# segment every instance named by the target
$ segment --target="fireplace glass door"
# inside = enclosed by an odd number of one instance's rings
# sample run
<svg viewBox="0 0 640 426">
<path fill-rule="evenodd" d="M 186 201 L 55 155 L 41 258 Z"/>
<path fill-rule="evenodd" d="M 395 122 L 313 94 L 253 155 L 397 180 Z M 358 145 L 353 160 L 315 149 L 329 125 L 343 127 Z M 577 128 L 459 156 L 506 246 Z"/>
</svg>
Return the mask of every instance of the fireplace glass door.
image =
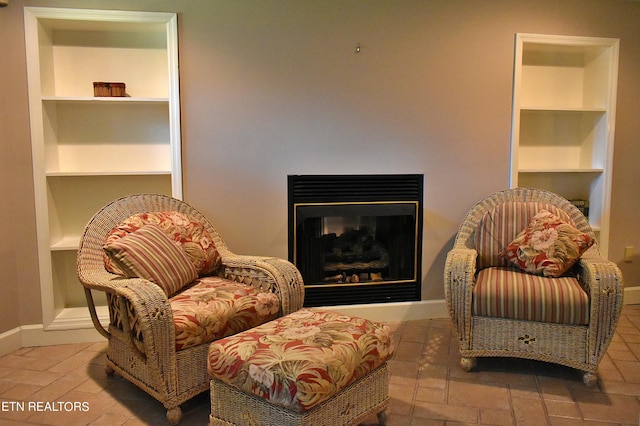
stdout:
<svg viewBox="0 0 640 426">
<path fill-rule="evenodd" d="M 294 261 L 304 278 L 306 288 L 320 287 L 389 284 L 416 281 L 418 242 L 418 202 L 410 202 L 394 201 L 390 202 L 330 203 L 304 203 L 295 205 L 294 250 Z"/>
</svg>

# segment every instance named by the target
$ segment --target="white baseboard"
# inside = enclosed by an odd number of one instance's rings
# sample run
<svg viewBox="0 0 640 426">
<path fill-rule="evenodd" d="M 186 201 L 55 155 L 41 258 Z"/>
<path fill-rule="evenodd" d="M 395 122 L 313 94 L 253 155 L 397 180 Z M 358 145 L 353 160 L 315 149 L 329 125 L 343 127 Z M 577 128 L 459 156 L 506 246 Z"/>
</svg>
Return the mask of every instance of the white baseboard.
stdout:
<svg viewBox="0 0 640 426">
<path fill-rule="evenodd" d="M 94 328 L 82 328 L 46 330 L 40 325 L 21 326 L 22 332 L 22 347 L 44 346 L 66 344 L 76 343 L 97 342 L 107 340 Z"/>
<path fill-rule="evenodd" d="M 84 328 L 45 330 L 42 324 L 36 324 L 17 327 L 4 333 L 0 334 L 0 357 L 23 347 L 46 346 L 75 343 L 98 342 L 106 339 L 93 328 Z"/>
<path fill-rule="evenodd" d="M 630 304 L 640 304 L 640 286 L 634 286 L 636 287 L 631 287 L 625 288 L 624 295 L 624 303 L 625 305 Z"/>
<path fill-rule="evenodd" d="M 0 357 L 14 351 L 22 347 L 21 327 L 18 327 L 0 334 Z"/>
<path fill-rule="evenodd" d="M 43 346 L 74 343 L 97 342 L 106 340 L 86 321 L 75 322 L 69 321 L 63 328 L 58 320 L 58 326 L 45 329 L 42 324 L 28 325 L 18 327 L 0 334 L 0 356 L 5 355 L 23 347 Z M 424 319 L 445 318 L 448 314 L 445 299 L 424 301 L 355 305 L 333 306 L 322 308 L 381 322 L 399 322 Z M 625 304 L 640 304 L 640 286 L 625 289 Z"/>
<path fill-rule="evenodd" d="M 445 300 L 436 300 L 409 302 L 383 303 L 376 304 L 354 305 L 348 305 L 324 307 L 322 308 L 364 318 L 374 321 L 385 322 L 400 322 L 413 320 L 439 318 L 447 317 L 448 313 Z"/>
</svg>

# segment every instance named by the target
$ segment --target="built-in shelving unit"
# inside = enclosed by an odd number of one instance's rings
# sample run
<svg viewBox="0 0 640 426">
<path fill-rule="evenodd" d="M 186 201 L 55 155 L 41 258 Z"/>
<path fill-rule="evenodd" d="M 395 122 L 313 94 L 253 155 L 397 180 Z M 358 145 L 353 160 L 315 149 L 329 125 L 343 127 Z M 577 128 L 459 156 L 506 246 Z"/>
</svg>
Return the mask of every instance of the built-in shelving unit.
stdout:
<svg viewBox="0 0 640 426">
<path fill-rule="evenodd" d="M 43 323 L 45 329 L 69 329 L 91 327 L 82 286 L 77 279 L 75 261 L 80 235 L 91 216 L 111 200 L 130 194 L 144 192 L 160 193 L 182 198 L 180 129 L 177 40 L 177 19 L 174 13 L 165 13 L 25 7 L 24 12 L 34 181 Z M 94 97 L 93 82 L 125 82 L 126 97 Z"/>
<path fill-rule="evenodd" d="M 589 222 L 598 235 L 600 248 L 606 258 L 608 251 L 609 218 L 617 78 L 619 39 L 528 34 L 516 34 L 515 49 L 511 148 L 511 187 L 530 187 L 546 189 L 557 193 L 568 199 L 587 201 Z"/>
</svg>

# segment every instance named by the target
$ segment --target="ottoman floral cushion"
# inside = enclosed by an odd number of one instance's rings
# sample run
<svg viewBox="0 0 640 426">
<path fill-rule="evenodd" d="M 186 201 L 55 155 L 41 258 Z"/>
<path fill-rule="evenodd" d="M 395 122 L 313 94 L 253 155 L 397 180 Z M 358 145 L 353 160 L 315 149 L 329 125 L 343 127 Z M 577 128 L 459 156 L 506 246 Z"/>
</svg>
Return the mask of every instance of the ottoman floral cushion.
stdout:
<svg viewBox="0 0 640 426">
<path fill-rule="evenodd" d="M 299 412 L 304 412 L 324 401 L 386 362 L 393 353 L 392 335 L 389 327 L 383 324 L 330 311 L 303 309 L 291 314 L 241 333 L 213 342 L 209 348 L 208 369 L 211 376 L 243 391 L 266 399 L 272 403 Z"/>
</svg>

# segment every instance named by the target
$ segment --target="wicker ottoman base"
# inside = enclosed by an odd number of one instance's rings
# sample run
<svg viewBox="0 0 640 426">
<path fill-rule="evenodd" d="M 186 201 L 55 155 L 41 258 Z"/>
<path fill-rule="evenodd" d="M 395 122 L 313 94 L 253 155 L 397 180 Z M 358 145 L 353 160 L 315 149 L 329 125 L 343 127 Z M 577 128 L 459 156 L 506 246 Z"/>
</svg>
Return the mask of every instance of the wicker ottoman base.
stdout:
<svg viewBox="0 0 640 426">
<path fill-rule="evenodd" d="M 216 379 L 211 380 L 211 405 L 210 426 L 234 425 L 241 426 L 288 426 L 292 425 L 309 426 L 333 426 L 356 425 L 370 415 L 377 414 L 379 423 L 383 426 L 386 422 L 386 410 L 389 401 L 388 392 L 388 379 L 389 375 L 386 362 L 374 371 L 344 389 L 329 399 L 321 403 L 304 413 L 300 413 L 272 404 L 266 400 L 243 392 Z"/>
</svg>

